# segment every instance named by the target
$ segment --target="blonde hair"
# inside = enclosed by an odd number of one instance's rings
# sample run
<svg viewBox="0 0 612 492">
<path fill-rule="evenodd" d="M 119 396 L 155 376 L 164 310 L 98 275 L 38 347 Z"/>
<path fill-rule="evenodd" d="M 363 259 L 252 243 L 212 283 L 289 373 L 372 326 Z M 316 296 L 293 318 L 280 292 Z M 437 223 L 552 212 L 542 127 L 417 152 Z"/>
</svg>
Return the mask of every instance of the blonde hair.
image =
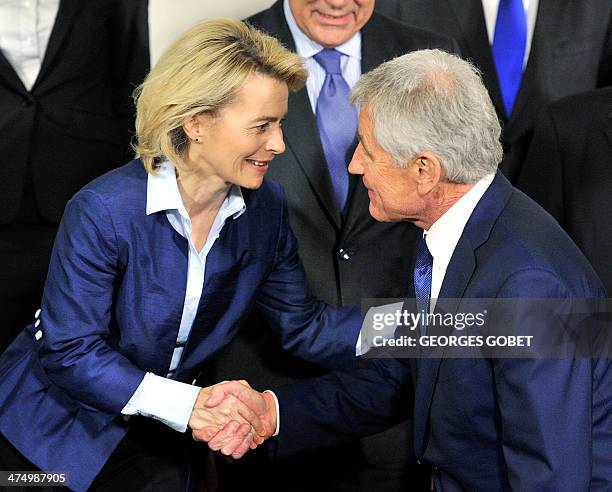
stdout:
<svg viewBox="0 0 612 492">
<path fill-rule="evenodd" d="M 300 57 L 286 49 L 279 41 L 243 22 L 228 18 L 222 18 L 204 22 L 194 27 L 181 36 L 163 55 L 134 94 L 137 109 L 136 124 L 137 143 L 134 147 L 149 173 L 154 173 L 160 161 L 165 157 L 180 169 L 184 164 L 184 158 L 189 147 L 189 141 L 182 127 L 183 121 L 198 114 L 207 113 L 213 116 L 222 108 L 232 102 L 247 77 L 254 72 L 270 76 L 286 83 L 289 89 L 294 91 L 303 87 L 307 76 Z"/>
</svg>

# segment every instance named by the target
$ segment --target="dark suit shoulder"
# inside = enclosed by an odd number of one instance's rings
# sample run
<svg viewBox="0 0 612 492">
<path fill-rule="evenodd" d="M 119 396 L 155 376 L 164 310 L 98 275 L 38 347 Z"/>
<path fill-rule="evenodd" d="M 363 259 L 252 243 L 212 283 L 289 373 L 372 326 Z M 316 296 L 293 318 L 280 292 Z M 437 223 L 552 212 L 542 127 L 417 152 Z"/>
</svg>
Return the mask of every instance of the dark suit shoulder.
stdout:
<svg viewBox="0 0 612 492">
<path fill-rule="evenodd" d="M 559 116 L 573 120 L 576 116 L 588 118 L 594 113 L 598 113 L 603 110 L 608 112 L 612 118 L 611 108 L 612 102 L 612 86 L 572 95 L 560 99 L 551 104 L 549 108 L 551 114 L 556 117 Z"/>
</svg>

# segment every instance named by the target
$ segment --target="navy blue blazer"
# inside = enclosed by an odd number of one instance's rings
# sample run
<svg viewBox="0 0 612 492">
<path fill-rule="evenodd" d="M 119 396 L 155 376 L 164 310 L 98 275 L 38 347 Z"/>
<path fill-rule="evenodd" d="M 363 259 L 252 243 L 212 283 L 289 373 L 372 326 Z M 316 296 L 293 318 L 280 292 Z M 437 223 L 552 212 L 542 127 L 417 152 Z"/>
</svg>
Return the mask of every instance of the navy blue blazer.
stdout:
<svg viewBox="0 0 612 492">
<path fill-rule="evenodd" d="M 185 295 L 189 243 L 171 227 L 164 211 L 146 216 L 147 175 L 139 159 L 102 176 L 83 188 L 68 204 L 56 240 L 44 293 L 39 327 L 28 326 L 0 359 L 0 432 L 28 459 L 45 471 L 68 471 L 72 488 L 85 491 L 126 432 L 126 427 L 115 420 L 148 371 L 164 376 L 168 371 L 178 332 Z M 175 378 L 189 383 L 199 375 L 201 365 L 233 338 L 249 308 L 255 304 L 268 316 L 284 348 L 299 357 L 330 367 L 338 367 L 354 357 L 361 316 L 356 308 L 333 308 L 315 299 L 307 287 L 294 236 L 290 230 L 281 186 L 266 180 L 258 191 L 243 190 L 247 211 L 235 220 L 228 220 L 208 256 L 203 291 L 194 323 Z M 34 335 L 39 329 L 44 335 L 38 341 Z"/>
<path fill-rule="evenodd" d="M 571 491 L 612 489 L 612 366 L 610 359 L 446 359 L 372 359 L 356 371 L 332 373 L 322 378 L 275 389 L 280 405 L 280 434 L 276 443 L 276 453 L 279 458 L 309 448 L 336 443 L 377 431 L 403 418 L 414 408 L 414 448 L 418 459 L 432 466 L 436 491 Z M 606 297 L 597 275 L 577 248 L 551 217 L 498 173 L 468 221 L 448 267 L 439 298 L 591 298 Z"/>
</svg>

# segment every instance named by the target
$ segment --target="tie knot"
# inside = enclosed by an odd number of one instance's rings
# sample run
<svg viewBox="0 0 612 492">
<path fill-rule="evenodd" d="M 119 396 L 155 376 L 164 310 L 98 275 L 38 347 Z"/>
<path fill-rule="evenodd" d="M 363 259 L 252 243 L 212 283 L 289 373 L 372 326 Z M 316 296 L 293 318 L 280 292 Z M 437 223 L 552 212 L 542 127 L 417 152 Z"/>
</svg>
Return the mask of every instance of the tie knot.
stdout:
<svg viewBox="0 0 612 492">
<path fill-rule="evenodd" d="M 340 63 L 341 57 L 341 53 L 334 49 L 324 49 L 314 55 L 314 59 L 322 66 L 327 74 L 341 74 L 341 67 Z"/>
</svg>

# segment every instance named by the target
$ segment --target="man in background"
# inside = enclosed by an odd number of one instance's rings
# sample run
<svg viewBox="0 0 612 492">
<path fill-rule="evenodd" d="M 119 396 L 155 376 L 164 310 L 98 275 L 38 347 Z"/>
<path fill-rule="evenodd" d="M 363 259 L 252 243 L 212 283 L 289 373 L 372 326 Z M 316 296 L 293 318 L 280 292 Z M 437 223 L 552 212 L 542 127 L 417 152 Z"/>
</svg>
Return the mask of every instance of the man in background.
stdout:
<svg viewBox="0 0 612 492">
<path fill-rule="evenodd" d="M 612 206 L 612 87 L 566 97 L 550 105 L 543 113 L 536 128 L 519 186 L 554 216 L 587 257 L 602 280 L 608 292 L 612 292 L 612 215 L 610 211 Z"/>
</svg>

